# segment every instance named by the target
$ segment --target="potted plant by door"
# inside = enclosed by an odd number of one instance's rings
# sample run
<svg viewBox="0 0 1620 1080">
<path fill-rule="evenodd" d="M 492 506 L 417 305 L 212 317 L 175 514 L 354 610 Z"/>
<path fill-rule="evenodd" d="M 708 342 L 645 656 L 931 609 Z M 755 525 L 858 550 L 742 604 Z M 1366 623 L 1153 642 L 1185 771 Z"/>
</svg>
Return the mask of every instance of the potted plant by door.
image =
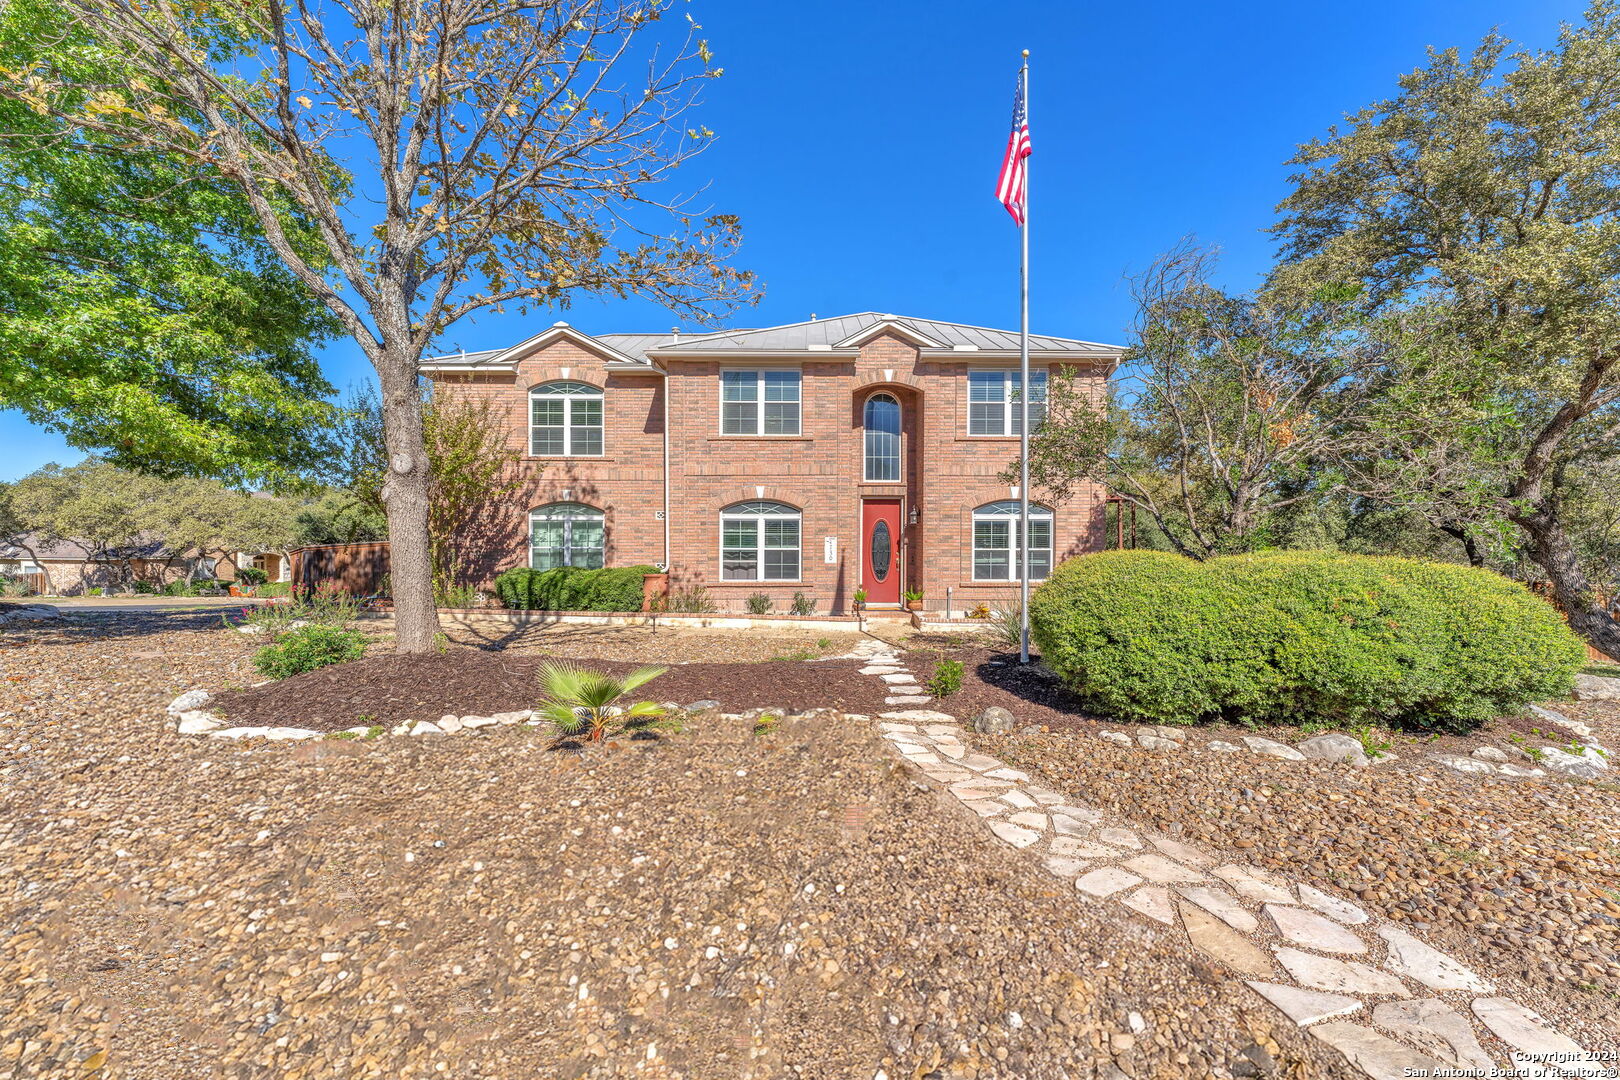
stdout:
<svg viewBox="0 0 1620 1080">
<path fill-rule="evenodd" d="M 867 591 L 863 588 L 857 588 L 853 595 L 853 606 L 855 614 L 859 616 L 863 614 L 867 603 Z"/>
<path fill-rule="evenodd" d="M 921 590 L 906 590 L 904 594 L 905 606 L 908 611 L 920 611 L 925 593 Z"/>
</svg>

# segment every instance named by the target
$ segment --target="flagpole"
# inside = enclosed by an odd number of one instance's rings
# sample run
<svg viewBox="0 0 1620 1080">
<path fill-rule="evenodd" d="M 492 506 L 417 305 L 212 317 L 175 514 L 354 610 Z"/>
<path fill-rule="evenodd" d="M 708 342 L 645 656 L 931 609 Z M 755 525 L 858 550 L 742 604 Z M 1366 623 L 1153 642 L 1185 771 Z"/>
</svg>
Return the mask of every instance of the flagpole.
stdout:
<svg viewBox="0 0 1620 1080">
<path fill-rule="evenodd" d="M 1021 292 L 1020 341 L 1020 514 L 1019 522 L 1020 538 L 1018 551 L 1020 568 L 1020 663 L 1027 664 L 1029 660 L 1029 457 L 1030 426 L 1029 422 L 1030 374 L 1028 336 L 1029 311 L 1028 286 L 1029 260 L 1028 222 L 1029 214 L 1028 185 L 1029 170 L 1026 159 L 1023 175 L 1022 220 L 1020 224 L 1021 246 L 1020 286 Z M 1029 51 L 1024 49 L 1021 71 L 1024 123 L 1028 126 L 1029 95 L 1028 64 Z"/>
</svg>

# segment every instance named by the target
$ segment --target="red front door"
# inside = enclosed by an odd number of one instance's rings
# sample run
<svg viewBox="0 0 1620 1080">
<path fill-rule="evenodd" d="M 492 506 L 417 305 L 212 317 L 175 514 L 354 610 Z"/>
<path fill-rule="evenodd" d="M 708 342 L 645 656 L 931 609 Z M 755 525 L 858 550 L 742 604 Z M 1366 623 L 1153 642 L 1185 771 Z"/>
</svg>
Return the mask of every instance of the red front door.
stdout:
<svg viewBox="0 0 1620 1080">
<path fill-rule="evenodd" d="M 898 605 L 901 594 L 899 563 L 900 531 L 900 499 L 867 499 L 862 502 L 862 586 L 866 589 L 868 604 Z"/>
</svg>

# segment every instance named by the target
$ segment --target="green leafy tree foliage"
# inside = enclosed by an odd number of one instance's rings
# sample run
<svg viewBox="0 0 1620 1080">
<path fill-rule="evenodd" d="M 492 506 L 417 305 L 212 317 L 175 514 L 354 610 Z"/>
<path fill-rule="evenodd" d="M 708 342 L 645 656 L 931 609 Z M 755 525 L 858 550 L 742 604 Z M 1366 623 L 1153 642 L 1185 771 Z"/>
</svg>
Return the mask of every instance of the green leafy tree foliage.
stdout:
<svg viewBox="0 0 1620 1080">
<path fill-rule="evenodd" d="M 429 346 L 460 318 L 487 308 L 565 306 L 578 296 L 646 296 L 702 320 L 748 296 L 752 281 L 724 264 L 741 235 L 732 215 L 692 216 L 686 203 L 660 186 L 712 138 L 685 118 L 702 84 L 720 73 L 694 22 L 664 31 L 674 0 L 534 0 L 442 0 L 433 4 L 340 0 L 324 5 L 154 5 L 131 0 L 59 0 L 66 21 L 119 55 L 130 76 L 114 82 L 49 59 L 0 82 L 0 92 L 137 153 L 179 154 L 209 178 L 238 185 L 272 248 L 307 291 L 327 307 L 377 372 L 388 474 L 382 490 L 388 513 L 398 650 L 429 652 L 437 631 L 430 538 L 430 466 L 424 441 L 417 367 Z M 313 252 L 288 230 L 277 208 L 285 202 L 313 224 L 319 243 Z"/>
<path fill-rule="evenodd" d="M 335 329 L 335 322 L 274 256 L 242 192 L 220 176 L 207 176 L 182 156 L 155 150 L 122 153 L 114 140 L 41 113 L 11 97 L 0 102 L 0 317 L 0 408 L 12 408 L 116 464 L 171 474 L 196 473 L 247 479 L 275 477 L 310 466 L 311 429 L 324 418 L 327 387 L 310 351 Z M 0 7 L 0 69 L 18 74 L 43 68 L 67 71 L 80 84 L 118 85 L 138 76 L 112 48 L 66 19 L 60 5 L 23 0 Z M 303 228 L 288 212 L 272 210 L 294 236 Z"/>
<path fill-rule="evenodd" d="M 18 519 L 47 542 L 70 540 L 84 543 L 92 557 L 109 559 L 122 566 L 122 577 L 132 578 L 134 553 L 143 540 L 143 512 L 155 495 L 158 480 L 93 459 L 71 467 L 50 464 L 16 481 L 11 488 L 11 502 Z"/>
<path fill-rule="evenodd" d="M 1272 288 L 1304 295 L 1347 284 L 1361 289 L 1363 310 L 1380 320 L 1391 386 L 1359 452 L 1360 483 L 1372 495 L 1454 519 L 1479 535 L 1516 531 L 1578 631 L 1603 650 L 1620 656 L 1620 623 L 1600 605 L 1569 522 L 1572 476 L 1620 453 L 1620 99 L 1620 14 L 1612 0 L 1600 0 L 1547 51 L 1509 53 L 1508 42 L 1493 34 L 1466 58 L 1456 50 L 1433 52 L 1425 66 L 1401 78 L 1397 95 L 1357 112 L 1324 139 L 1301 147 L 1294 190 L 1281 205 L 1284 265 L 1273 275 Z"/>
<path fill-rule="evenodd" d="M 1045 423 L 1031 436 L 1031 486 L 1067 499 L 1082 482 L 1098 483 L 1145 516 L 1174 551 L 1199 559 L 1276 543 L 1284 516 L 1319 504 L 1338 490 L 1338 477 L 1323 463 L 1331 461 L 1376 384 L 1369 347 L 1351 332 L 1354 322 L 1332 289 L 1313 295 L 1233 296 L 1211 285 L 1212 256 L 1185 244 L 1160 259 L 1136 283 L 1138 322 L 1114 400 L 1104 403 L 1070 370 L 1050 382 Z M 1004 478 L 1016 483 L 1016 467 Z"/>
</svg>

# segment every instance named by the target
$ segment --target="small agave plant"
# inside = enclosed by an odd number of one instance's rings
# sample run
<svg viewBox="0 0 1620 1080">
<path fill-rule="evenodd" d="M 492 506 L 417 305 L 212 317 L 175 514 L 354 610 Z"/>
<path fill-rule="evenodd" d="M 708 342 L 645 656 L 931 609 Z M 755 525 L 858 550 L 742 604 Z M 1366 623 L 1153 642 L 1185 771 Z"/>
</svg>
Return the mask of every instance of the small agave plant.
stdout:
<svg viewBox="0 0 1620 1080">
<path fill-rule="evenodd" d="M 608 725 L 612 720 L 662 716 L 665 711 L 662 706 L 648 701 L 636 702 L 626 707 L 615 704 L 618 700 L 665 672 L 666 667 L 644 667 L 619 678 L 597 671 L 565 663 L 552 662 L 543 665 L 539 673 L 545 696 L 536 712 L 538 716 L 551 721 L 561 733 L 572 735 L 584 730 L 588 742 L 602 739 Z"/>
</svg>

